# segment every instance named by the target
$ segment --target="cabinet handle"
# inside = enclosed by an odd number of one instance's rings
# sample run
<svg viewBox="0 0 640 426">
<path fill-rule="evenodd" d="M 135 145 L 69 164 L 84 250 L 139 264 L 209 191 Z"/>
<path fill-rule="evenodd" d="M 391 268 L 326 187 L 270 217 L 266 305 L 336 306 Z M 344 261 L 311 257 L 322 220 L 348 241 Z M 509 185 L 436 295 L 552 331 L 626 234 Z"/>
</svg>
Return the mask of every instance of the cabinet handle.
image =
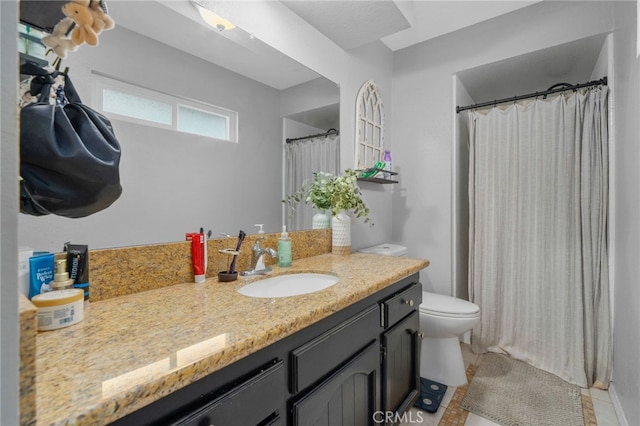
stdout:
<svg viewBox="0 0 640 426">
<path fill-rule="evenodd" d="M 407 300 L 403 300 L 402 304 L 406 304 L 412 307 L 414 304 L 413 300 L 411 299 Z"/>
</svg>

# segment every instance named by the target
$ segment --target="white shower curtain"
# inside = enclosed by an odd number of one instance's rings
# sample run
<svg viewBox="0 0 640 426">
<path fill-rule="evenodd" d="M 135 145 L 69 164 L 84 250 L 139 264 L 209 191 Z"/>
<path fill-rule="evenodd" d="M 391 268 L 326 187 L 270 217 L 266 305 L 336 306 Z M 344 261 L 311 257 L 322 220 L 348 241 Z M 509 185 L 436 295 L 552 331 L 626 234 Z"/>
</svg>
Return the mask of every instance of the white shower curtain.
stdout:
<svg viewBox="0 0 640 426">
<path fill-rule="evenodd" d="M 295 193 L 306 183 L 310 183 L 313 179 L 313 172 L 339 173 L 339 135 L 331 135 L 290 142 L 285 144 L 285 196 Z M 290 218 L 287 210 L 287 217 L 288 227 L 293 230 L 312 229 L 312 217 L 315 212 L 312 205 L 302 202 L 296 208 Z"/>
<path fill-rule="evenodd" d="M 607 86 L 601 86 L 523 103 L 470 112 L 469 116 L 470 160 L 469 192 L 470 216 L 469 288 L 471 300 L 481 307 L 481 321 L 472 331 L 472 347 L 475 352 L 503 352 L 580 386 L 608 387 L 611 368 L 611 342 L 607 251 L 608 165 Z"/>
</svg>

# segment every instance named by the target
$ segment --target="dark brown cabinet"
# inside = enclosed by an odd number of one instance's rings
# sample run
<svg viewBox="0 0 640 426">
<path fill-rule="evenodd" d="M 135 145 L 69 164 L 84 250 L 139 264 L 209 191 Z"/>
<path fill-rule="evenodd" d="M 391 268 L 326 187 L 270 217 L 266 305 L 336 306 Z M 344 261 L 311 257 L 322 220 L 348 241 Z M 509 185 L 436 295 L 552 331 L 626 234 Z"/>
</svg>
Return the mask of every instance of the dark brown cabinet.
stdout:
<svg viewBox="0 0 640 426">
<path fill-rule="evenodd" d="M 414 311 L 382 335 L 382 381 L 383 385 L 382 396 L 382 411 L 387 412 L 394 412 L 401 414 L 410 408 L 419 396 L 420 388 L 420 370 L 419 366 L 420 354 L 419 311 Z"/>
<path fill-rule="evenodd" d="M 377 342 L 374 341 L 329 377 L 307 394 L 293 404 L 292 415 L 292 424 L 296 426 L 361 426 L 374 424 L 374 413 L 379 411 L 379 352 Z"/>
<path fill-rule="evenodd" d="M 324 335 L 293 351 L 294 359 L 294 389 L 301 389 L 299 375 L 317 377 L 339 364 L 347 355 L 354 352 L 368 339 L 375 339 L 367 348 L 370 365 L 363 362 L 364 354 L 359 355 L 315 388 L 293 405 L 293 425 L 319 425 L 338 426 L 380 424 L 382 419 L 395 419 L 411 407 L 418 397 L 420 390 L 420 357 L 419 306 L 422 299 L 422 284 L 414 283 L 362 312 Z M 377 344 L 377 351 L 374 361 L 371 355 Z M 307 359 L 306 363 L 300 364 L 301 355 Z M 358 392 L 351 391 L 357 385 Z M 363 418 L 363 409 L 368 413 Z M 303 383 L 308 384 L 312 380 L 307 380 Z"/>
<path fill-rule="evenodd" d="M 184 418 L 174 423 L 177 426 L 188 426 L 244 425 L 283 424 L 279 410 L 281 402 L 284 398 L 285 384 L 285 374 L 282 360 L 274 365 L 259 373 L 224 393 L 208 404 Z"/>
<path fill-rule="evenodd" d="M 374 305 L 356 315 L 292 351 L 291 357 L 292 385 L 292 393 L 298 393 L 333 371 L 368 344 L 377 340 L 380 330 L 378 307 Z"/>
</svg>

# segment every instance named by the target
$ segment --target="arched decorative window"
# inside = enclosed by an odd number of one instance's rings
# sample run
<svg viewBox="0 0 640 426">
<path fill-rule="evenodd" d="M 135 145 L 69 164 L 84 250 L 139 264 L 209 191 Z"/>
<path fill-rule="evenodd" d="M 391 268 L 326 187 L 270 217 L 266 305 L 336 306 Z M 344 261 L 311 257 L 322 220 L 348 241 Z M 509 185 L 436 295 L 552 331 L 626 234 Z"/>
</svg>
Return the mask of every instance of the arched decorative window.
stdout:
<svg viewBox="0 0 640 426">
<path fill-rule="evenodd" d="M 383 160 L 384 148 L 384 113 L 382 100 L 375 83 L 372 79 L 363 84 L 357 96 L 356 113 L 356 152 L 355 156 L 356 162 L 355 166 L 356 170 L 361 170 L 372 166 L 377 162 Z"/>
</svg>

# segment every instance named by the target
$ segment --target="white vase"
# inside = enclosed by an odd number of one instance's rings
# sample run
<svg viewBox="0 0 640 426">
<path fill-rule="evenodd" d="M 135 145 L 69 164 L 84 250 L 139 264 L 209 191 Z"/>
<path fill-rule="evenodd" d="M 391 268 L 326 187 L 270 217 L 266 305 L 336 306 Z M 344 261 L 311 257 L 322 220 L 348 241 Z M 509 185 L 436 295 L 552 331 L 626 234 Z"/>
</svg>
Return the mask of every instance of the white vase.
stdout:
<svg viewBox="0 0 640 426">
<path fill-rule="evenodd" d="M 343 210 L 331 219 L 332 229 L 332 253 L 337 254 L 351 254 L 351 220 L 344 210 Z"/>
<path fill-rule="evenodd" d="M 312 229 L 325 229 L 331 227 L 331 217 L 325 209 L 320 209 L 317 213 L 313 215 L 312 222 Z"/>
</svg>

